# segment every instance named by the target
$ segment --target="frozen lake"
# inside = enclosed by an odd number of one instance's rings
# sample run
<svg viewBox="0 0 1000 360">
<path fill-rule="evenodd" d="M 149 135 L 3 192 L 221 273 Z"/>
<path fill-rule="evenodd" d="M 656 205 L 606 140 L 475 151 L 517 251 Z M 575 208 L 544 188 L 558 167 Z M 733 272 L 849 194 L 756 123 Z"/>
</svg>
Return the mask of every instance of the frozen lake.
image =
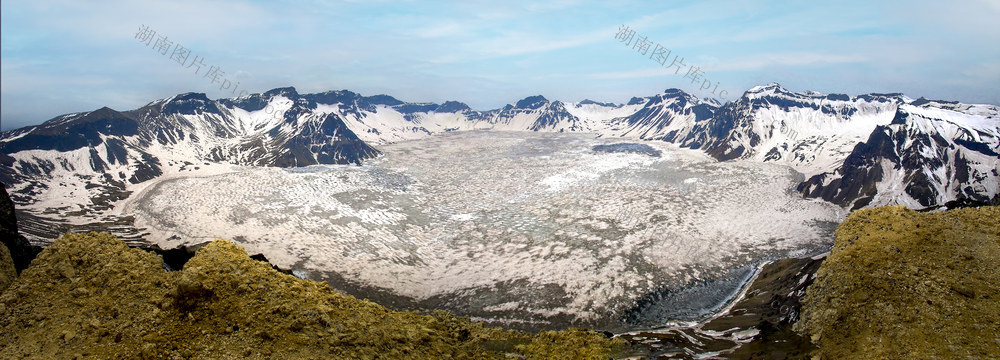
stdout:
<svg viewBox="0 0 1000 360">
<path fill-rule="evenodd" d="M 595 138 L 582 134 L 461 132 L 383 146 L 384 156 L 363 166 L 319 166 L 292 169 L 254 168 L 208 177 L 165 179 L 129 201 L 124 210 L 152 235 L 146 238 L 165 247 L 205 242 L 215 238 L 231 239 L 306 278 L 330 281 L 335 288 L 399 308 L 443 308 L 484 321 L 524 328 L 554 328 L 577 326 L 614 330 L 645 328 L 703 317 L 730 298 L 756 265 L 768 258 L 812 255 L 829 250 L 833 240 L 832 231 L 847 213 L 835 205 L 803 199 L 790 191 L 799 175 L 789 168 L 770 164 L 734 162 L 719 163 L 703 154 L 664 143 Z"/>
</svg>

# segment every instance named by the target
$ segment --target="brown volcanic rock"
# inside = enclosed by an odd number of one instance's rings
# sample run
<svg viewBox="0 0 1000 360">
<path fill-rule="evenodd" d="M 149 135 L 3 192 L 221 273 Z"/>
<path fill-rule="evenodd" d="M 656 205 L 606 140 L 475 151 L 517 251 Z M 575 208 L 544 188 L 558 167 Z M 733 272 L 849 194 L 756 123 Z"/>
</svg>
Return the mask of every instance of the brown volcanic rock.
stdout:
<svg viewBox="0 0 1000 360">
<path fill-rule="evenodd" d="M 967 208 L 938 213 L 921 213 L 897 206 L 855 211 L 837 230 L 835 246 L 819 271 L 814 284 L 808 288 L 802 311 L 802 319 L 795 328 L 804 332 L 820 347 L 816 354 L 825 359 L 995 358 L 1000 352 L 1000 213 L 1000 207 Z"/>
<path fill-rule="evenodd" d="M 164 272 L 160 256 L 129 247 L 110 234 L 66 234 L 42 252 L 11 288 L 0 295 L 0 358 L 136 358 L 159 359 L 188 358 L 234 359 L 423 358 L 501 358 L 507 355 L 524 358 L 607 358 L 617 341 L 596 333 L 574 330 L 533 335 L 488 327 L 441 312 L 430 315 L 393 311 L 376 304 L 337 293 L 325 283 L 303 280 L 275 271 L 268 264 L 251 259 L 241 247 L 220 239 L 205 246 L 178 272 Z"/>
<path fill-rule="evenodd" d="M 17 276 L 13 261 L 10 256 L 9 252 L 5 246 L 0 246 L 0 294 L 13 283 Z"/>
</svg>

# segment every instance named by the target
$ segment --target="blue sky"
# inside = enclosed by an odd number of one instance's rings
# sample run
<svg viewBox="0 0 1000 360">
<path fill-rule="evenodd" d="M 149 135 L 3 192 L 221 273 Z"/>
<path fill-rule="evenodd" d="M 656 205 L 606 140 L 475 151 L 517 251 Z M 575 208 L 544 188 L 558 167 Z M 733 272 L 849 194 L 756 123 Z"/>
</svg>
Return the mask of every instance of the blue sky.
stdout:
<svg viewBox="0 0 1000 360">
<path fill-rule="evenodd" d="M 302 93 L 346 89 L 369 95 L 385 93 L 410 102 L 462 101 L 479 110 L 493 109 L 537 93 L 552 100 L 625 102 L 633 96 L 646 96 L 676 87 L 700 97 L 733 99 L 750 87 L 775 81 L 794 91 L 813 90 L 828 93 L 902 92 L 910 96 L 1000 105 L 1000 1 L 966 0 L 957 5 L 939 1 L 551 1 L 543 3 L 487 1 L 436 2 L 422 1 L 44 1 L 4 1 L 0 4 L 0 127 L 5 130 L 41 122 L 63 113 L 92 110 L 106 105 L 117 110 L 131 110 L 154 100 L 189 91 L 206 93 L 211 99 L 235 96 L 195 70 L 160 54 L 134 38 L 142 24 L 191 51 L 188 62 L 199 56 L 207 67 L 219 67 L 225 79 L 252 93 L 292 85 Z M 686 65 L 698 67 L 717 90 L 715 95 L 684 76 L 688 68 L 676 74 L 614 38 L 623 24 L 684 59 Z"/>
</svg>

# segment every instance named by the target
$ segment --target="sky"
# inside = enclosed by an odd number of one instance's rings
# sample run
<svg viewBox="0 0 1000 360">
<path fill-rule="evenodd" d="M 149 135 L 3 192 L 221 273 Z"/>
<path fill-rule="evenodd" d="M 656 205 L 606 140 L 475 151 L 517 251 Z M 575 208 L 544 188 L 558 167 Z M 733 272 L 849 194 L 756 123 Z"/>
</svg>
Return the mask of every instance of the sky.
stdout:
<svg viewBox="0 0 1000 360">
<path fill-rule="evenodd" d="M 620 103 L 675 87 L 702 98 L 731 101 L 753 86 L 776 82 L 791 90 L 851 94 L 901 92 L 909 96 L 1000 105 L 1000 0 L 930 1 L 589 1 L 555 0 L 542 3 L 507 1 L 255 1 L 205 0 L 138 1 L 118 0 L 92 1 L 4 0 L 0 5 L 0 130 L 37 124 L 62 114 L 93 110 L 104 106 L 123 111 L 184 92 L 204 92 L 211 98 L 225 98 L 293 85 L 301 94 L 346 89 L 366 95 L 387 94 L 408 102 L 461 101 L 478 110 L 494 109 L 535 94 L 562 101 L 591 100 Z M 663 66 L 652 57 L 657 47 L 671 52 Z M 680 59 L 684 67 L 668 65 Z M 155 31 L 147 44 L 141 39 Z"/>
</svg>

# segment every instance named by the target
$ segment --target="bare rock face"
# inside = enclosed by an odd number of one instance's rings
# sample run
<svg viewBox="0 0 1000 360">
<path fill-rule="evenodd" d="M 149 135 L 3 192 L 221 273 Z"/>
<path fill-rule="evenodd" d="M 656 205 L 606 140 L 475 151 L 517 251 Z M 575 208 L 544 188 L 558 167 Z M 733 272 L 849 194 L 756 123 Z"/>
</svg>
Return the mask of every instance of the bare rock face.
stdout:
<svg viewBox="0 0 1000 360">
<path fill-rule="evenodd" d="M 1 184 L 2 191 L 0 191 L 0 240 L 10 253 L 7 255 L 11 257 L 15 268 L 18 273 L 24 270 L 41 250 L 39 247 L 32 246 L 25 238 L 18 233 L 17 222 L 14 209 L 14 205 L 6 190 L 6 186 Z"/>
<path fill-rule="evenodd" d="M 885 359 L 938 358 L 994 358 L 1000 351 L 1000 261 L 1000 207 L 967 208 L 935 213 L 922 213 L 896 206 L 861 210 L 852 213 L 836 232 L 836 243 L 828 258 L 821 266 L 814 284 L 808 288 L 802 310 L 802 320 L 795 326 L 819 346 L 818 355 L 825 359 L 860 358 Z"/>
</svg>

